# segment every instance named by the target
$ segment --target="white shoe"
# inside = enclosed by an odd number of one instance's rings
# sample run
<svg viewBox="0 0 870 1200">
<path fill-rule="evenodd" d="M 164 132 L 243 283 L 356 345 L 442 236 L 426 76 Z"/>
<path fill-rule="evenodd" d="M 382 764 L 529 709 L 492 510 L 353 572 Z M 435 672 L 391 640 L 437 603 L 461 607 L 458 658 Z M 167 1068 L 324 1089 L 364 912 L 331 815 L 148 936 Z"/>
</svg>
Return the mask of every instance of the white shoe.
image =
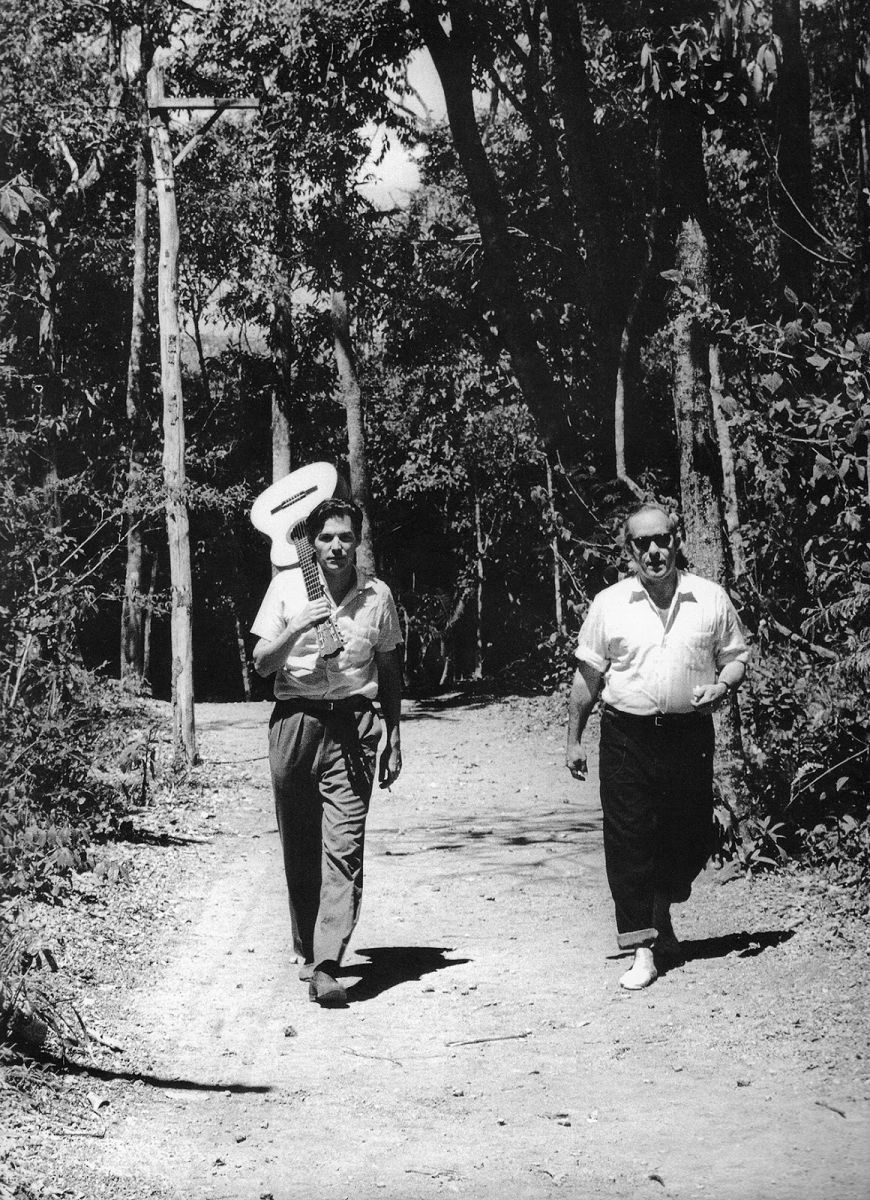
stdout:
<svg viewBox="0 0 870 1200">
<path fill-rule="evenodd" d="M 652 949 L 645 947 L 639 947 L 635 952 L 635 957 L 632 967 L 619 978 L 619 985 L 626 990 L 640 990 L 652 984 L 657 978 L 657 971 L 654 964 Z"/>
</svg>

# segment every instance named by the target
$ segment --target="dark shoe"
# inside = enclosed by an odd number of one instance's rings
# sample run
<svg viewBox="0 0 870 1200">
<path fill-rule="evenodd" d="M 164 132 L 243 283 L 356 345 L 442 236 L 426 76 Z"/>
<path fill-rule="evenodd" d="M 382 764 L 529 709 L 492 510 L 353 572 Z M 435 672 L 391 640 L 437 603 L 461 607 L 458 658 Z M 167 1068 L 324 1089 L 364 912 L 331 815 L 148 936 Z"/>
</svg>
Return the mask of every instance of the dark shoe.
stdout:
<svg viewBox="0 0 870 1200">
<path fill-rule="evenodd" d="M 345 1006 L 347 1002 L 347 994 L 345 988 L 332 976 L 320 968 L 314 970 L 309 987 L 309 999 L 325 1007 Z"/>
<path fill-rule="evenodd" d="M 309 961 L 310 962 L 304 962 L 299 968 L 298 975 L 299 981 L 308 982 L 312 980 L 315 970 L 314 963 Z"/>
<path fill-rule="evenodd" d="M 671 928 L 659 932 L 653 947 L 655 955 L 661 959 L 682 960 L 684 956 L 684 951 L 679 941 L 676 937 L 671 926 Z"/>
</svg>

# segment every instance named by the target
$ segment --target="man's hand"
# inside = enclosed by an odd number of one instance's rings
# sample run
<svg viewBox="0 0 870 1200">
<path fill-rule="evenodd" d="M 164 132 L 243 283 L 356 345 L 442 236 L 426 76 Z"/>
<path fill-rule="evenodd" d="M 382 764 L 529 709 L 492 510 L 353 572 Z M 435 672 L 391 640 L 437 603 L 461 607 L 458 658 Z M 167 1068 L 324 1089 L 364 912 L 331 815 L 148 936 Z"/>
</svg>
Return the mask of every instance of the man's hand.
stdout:
<svg viewBox="0 0 870 1200">
<path fill-rule="evenodd" d="M 380 789 L 389 788 L 398 777 L 402 767 L 402 756 L 399 744 L 388 741 L 379 758 L 378 777 Z"/>
<path fill-rule="evenodd" d="M 693 687 L 693 695 L 692 704 L 695 711 L 708 712 L 718 708 L 728 695 L 729 689 L 725 684 L 718 681 L 710 684 Z"/>
<path fill-rule="evenodd" d="M 585 780 L 587 773 L 587 760 L 579 742 L 573 744 L 569 743 L 566 754 L 566 766 L 569 770 L 574 778 L 578 780 Z"/>
<path fill-rule="evenodd" d="M 292 623 L 300 633 L 317 626 L 329 618 L 331 611 L 331 606 L 327 597 L 325 595 L 310 601 L 294 616 Z"/>
</svg>

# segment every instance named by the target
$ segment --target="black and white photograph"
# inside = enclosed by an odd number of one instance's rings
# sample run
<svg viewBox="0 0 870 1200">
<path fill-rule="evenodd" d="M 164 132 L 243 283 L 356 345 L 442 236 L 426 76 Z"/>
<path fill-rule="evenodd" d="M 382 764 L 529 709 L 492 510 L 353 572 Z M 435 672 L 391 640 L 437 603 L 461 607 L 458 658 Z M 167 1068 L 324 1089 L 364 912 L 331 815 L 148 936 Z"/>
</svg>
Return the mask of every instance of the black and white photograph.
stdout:
<svg viewBox="0 0 870 1200">
<path fill-rule="evenodd" d="M 0 0 L 0 1200 L 868 1200 L 870 1179 L 870 10 L 866 0 Z"/>
</svg>

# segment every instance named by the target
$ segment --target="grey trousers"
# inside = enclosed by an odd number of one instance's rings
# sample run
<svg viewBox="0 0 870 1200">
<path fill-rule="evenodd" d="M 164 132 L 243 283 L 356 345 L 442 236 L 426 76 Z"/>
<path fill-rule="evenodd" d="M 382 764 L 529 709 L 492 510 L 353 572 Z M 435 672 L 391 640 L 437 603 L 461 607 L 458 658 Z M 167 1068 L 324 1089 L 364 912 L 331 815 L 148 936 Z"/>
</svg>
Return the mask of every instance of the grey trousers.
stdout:
<svg viewBox="0 0 870 1200">
<path fill-rule="evenodd" d="M 377 750 L 381 732 L 380 720 L 369 704 L 361 710 L 339 709 L 330 712 L 302 711 L 293 701 L 278 701 L 271 717 L 269 731 L 270 763 L 288 892 L 295 952 L 307 963 L 340 963 L 359 915 L 362 894 L 365 823 L 372 790 Z"/>
</svg>

